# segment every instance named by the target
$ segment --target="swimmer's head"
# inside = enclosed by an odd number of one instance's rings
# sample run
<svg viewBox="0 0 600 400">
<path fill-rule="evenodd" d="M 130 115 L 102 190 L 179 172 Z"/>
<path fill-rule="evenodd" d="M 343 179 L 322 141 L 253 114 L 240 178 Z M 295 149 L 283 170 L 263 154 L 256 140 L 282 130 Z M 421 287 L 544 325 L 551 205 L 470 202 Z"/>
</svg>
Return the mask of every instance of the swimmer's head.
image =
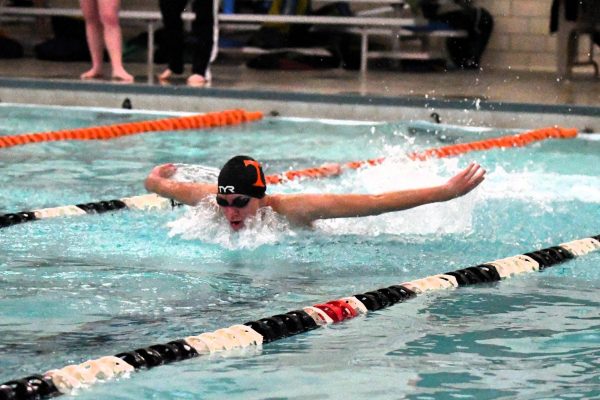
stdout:
<svg viewBox="0 0 600 400">
<path fill-rule="evenodd" d="M 260 165 L 256 160 L 246 156 L 236 156 L 228 161 L 222 168 L 218 178 L 218 193 L 216 197 L 216 202 L 220 207 L 223 214 L 228 221 L 232 229 L 236 231 L 244 227 L 244 223 L 247 218 L 255 215 L 260 205 L 260 199 L 265 197 L 266 187 L 264 174 Z"/>
<path fill-rule="evenodd" d="M 218 193 L 223 195 L 230 194 L 241 194 L 259 199 L 265 197 L 266 187 L 264 174 L 259 163 L 251 157 L 240 155 L 232 158 L 222 167 L 218 179 Z"/>
</svg>

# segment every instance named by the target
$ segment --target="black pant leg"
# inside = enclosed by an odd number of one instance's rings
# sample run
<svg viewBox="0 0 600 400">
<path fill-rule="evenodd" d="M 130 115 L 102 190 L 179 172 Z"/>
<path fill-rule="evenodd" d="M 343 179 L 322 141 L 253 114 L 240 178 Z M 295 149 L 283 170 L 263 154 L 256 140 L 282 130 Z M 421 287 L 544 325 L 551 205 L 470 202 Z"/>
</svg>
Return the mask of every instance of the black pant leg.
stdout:
<svg viewBox="0 0 600 400">
<path fill-rule="evenodd" d="M 215 0 L 193 0 L 193 10 L 196 16 L 192 25 L 192 29 L 194 45 L 194 51 L 192 69 L 193 73 L 207 77 L 207 71 L 210 63 L 216 56 L 218 34 L 217 19 L 214 13 L 213 5 Z"/>
<path fill-rule="evenodd" d="M 188 0 L 159 0 L 159 5 L 163 21 L 165 32 L 165 42 L 167 47 L 168 65 L 169 69 L 175 73 L 179 74 L 183 72 L 184 66 L 183 53 L 184 55 L 184 36 L 183 21 L 181 15 L 184 10 Z"/>
</svg>

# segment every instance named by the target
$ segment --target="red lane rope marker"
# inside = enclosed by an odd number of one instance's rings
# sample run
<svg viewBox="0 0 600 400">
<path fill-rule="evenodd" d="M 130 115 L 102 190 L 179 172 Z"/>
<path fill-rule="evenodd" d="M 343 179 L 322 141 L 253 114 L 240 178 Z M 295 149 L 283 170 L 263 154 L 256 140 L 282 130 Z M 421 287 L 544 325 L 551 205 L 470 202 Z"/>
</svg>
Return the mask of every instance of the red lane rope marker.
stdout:
<svg viewBox="0 0 600 400">
<path fill-rule="evenodd" d="M 57 131 L 25 134 L 8 136 L 0 136 L 0 148 L 4 148 L 31 143 L 36 143 L 48 141 L 69 140 L 102 140 L 113 139 L 118 137 L 149 132 L 209 128 L 232 125 L 259 120 L 264 116 L 261 112 L 250 112 L 239 109 L 235 109 L 190 116 L 169 118 L 157 120 L 133 122 L 112 125 L 70 129 Z"/>
<path fill-rule="evenodd" d="M 530 144 L 534 142 L 549 139 L 569 139 L 577 136 L 577 129 L 571 128 L 551 127 L 547 127 L 518 134 L 472 142 L 451 145 L 429 149 L 419 152 L 415 152 L 408 154 L 409 159 L 422 161 L 432 158 L 442 158 L 449 157 L 476 151 L 483 151 L 498 148 L 503 148 L 522 147 Z M 306 178 L 315 179 L 338 175 L 343 169 L 357 169 L 367 165 L 375 166 L 381 164 L 385 159 L 385 157 L 380 158 L 360 161 L 353 161 L 342 164 L 330 164 L 326 166 L 297 170 L 288 171 L 278 175 L 270 175 L 266 177 L 267 184 L 277 184 L 302 178 Z"/>
</svg>

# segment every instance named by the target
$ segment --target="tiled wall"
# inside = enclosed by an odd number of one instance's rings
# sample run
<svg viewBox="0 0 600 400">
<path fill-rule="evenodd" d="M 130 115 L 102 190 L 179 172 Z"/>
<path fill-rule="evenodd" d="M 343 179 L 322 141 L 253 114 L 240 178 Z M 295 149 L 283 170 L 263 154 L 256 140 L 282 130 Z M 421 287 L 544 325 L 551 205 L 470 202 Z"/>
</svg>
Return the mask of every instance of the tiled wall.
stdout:
<svg viewBox="0 0 600 400">
<path fill-rule="evenodd" d="M 486 53 L 483 60 L 485 64 L 495 68 L 508 68 L 521 69 L 526 68 L 546 70 L 555 69 L 555 62 L 556 40 L 555 35 L 550 35 L 549 28 L 551 0 L 479 0 L 479 4 L 487 9 L 494 17 L 495 27 Z"/>
<path fill-rule="evenodd" d="M 549 33 L 550 12 L 552 0 L 476 0 L 476 4 L 484 7 L 494 16 L 495 26 L 490 42 L 483 59 L 483 64 L 488 67 L 496 69 L 528 69 L 553 71 L 556 67 L 556 36 Z M 122 0 L 123 9 L 157 9 L 158 0 Z M 76 7 L 78 3 L 76 0 L 48 0 L 53 4 L 59 4 Z M 581 49 L 586 49 L 588 45 L 582 42 Z"/>
</svg>

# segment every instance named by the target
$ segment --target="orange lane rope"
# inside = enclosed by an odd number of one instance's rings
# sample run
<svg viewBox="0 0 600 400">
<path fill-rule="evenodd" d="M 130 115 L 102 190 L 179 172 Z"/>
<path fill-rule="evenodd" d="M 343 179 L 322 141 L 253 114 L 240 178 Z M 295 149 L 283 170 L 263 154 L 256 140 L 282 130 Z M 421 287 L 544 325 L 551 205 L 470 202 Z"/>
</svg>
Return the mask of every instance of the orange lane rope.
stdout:
<svg viewBox="0 0 600 400">
<path fill-rule="evenodd" d="M 239 109 L 235 109 L 190 116 L 167 118 L 158 120 L 142 121 L 111 125 L 71 129 L 57 131 L 6 136 L 0 136 L 0 148 L 4 148 L 31 143 L 64 140 L 100 140 L 113 139 L 118 137 L 148 132 L 209 128 L 238 124 L 258 120 L 263 116 L 261 112 L 250 112 Z"/>
<path fill-rule="evenodd" d="M 463 154 L 474 151 L 480 151 L 501 148 L 522 147 L 537 141 L 549 139 L 567 139 L 577 137 L 577 130 L 573 128 L 547 127 L 518 134 L 489 139 L 473 142 L 450 145 L 436 148 L 428 149 L 421 152 L 414 152 L 407 155 L 411 160 L 426 160 L 430 158 L 443 158 Z M 301 178 L 319 179 L 319 178 L 338 175 L 342 169 L 357 169 L 363 166 L 368 165 L 374 166 L 382 163 L 385 159 L 385 157 L 374 159 L 348 162 L 343 164 L 330 164 L 325 166 L 305 169 L 288 171 L 278 175 L 271 175 L 266 177 L 267 184 L 276 184 Z"/>
</svg>

